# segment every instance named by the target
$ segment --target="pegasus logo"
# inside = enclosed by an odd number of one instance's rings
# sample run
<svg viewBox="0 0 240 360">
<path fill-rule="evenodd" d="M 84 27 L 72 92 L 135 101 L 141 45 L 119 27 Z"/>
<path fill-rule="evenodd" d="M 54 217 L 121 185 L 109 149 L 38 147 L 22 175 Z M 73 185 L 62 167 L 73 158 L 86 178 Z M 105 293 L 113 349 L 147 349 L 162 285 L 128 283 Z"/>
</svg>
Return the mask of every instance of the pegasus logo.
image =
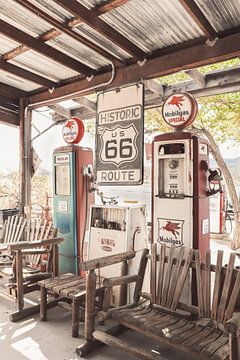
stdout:
<svg viewBox="0 0 240 360">
<path fill-rule="evenodd" d="M 171 232 L 173 236 L 174 236 L 176 240 L 177 239 L 177 235 L 179 235 L 179 231 L 177 230 L 181 230 L 180 223 L 170 222 L 172 221 L 167 221 L 166 225 L 161 228 L 160 230 L 162 229 L 168 232 Z"/>
<path fill-rule="evenodd" d="M 166 104 L 172 105 L 176 105 L 179 110 L 181 109 L 181 106 L 183 106 L 184 96 L 173 96 L 172 99 Z"/>
<path fill-rule="evenodd" d="M 73 129 L 74 121 L 69 120 L 65 125 L 65 127 L 69 128 L 70 131 L 74 130 Z"/>
</svg>

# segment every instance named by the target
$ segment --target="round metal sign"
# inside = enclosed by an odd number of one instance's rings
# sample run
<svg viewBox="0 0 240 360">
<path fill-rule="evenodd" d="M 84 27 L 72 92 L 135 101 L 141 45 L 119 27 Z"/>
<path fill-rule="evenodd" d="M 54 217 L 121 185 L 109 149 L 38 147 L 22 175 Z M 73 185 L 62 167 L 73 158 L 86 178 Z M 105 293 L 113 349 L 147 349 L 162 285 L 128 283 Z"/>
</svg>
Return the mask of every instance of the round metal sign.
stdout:
<svg viewBox="0 0 240 360">
<path fill-rule="evenodd" d="M 63 130 L 62 131 L 64 140 L 69 144 L 76 144 L 80 142 L 83 137 L 84 133 L 84 125 L 81 119 L 75 117 L 66 121 L 63 126 Z"/>
<path fill-rule="evenodd" d="M 162 107 L 162 115 L 166 123 L 171 126 L 175 128 L 182 129 L 191 124 L 194 120 L 197 114 L 198 109 L 197 102 L 193 96 L 187 93 L 175 93 L 167 98 L 164 103 Z"/>
</svg>

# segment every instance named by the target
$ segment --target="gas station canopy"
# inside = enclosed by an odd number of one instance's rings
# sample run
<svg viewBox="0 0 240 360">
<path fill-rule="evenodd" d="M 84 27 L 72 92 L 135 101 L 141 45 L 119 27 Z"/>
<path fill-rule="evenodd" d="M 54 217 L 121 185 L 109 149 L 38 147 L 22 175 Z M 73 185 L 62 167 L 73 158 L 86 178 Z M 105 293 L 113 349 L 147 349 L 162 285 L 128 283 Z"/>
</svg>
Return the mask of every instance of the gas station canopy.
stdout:
<svg viewBox="0 0 240 360">
<path fill-rule="evenodd" d="M 22 98 L 31 109 L 45 105 L 53 106 L 60 120 L 69 116 L 63 107 L 55 105 L 62 100 L 74 99 L 82 109 L 82 116 L 86 118 L 95 112 L 95 103 L 83 96 L 100 90 L 140 81 L 145 81 L 146 86 L 145 99 L 146 106 L 151 107 L 159 105 L 170 92 L 179 91 L 188 91 L 200 96 L 219 91 L 223 92 L 238 91 L 240 84 L 240 68 L 236 67 L 203 75 L 195 68 L 240 56 L 240 0 L 130 0 L 4 0 L 0 0 L 0 50 L 1 54 L 0 69 L 0 117 L 2 122 L 19 126 L 19 103 Z M 169 88 L 152 79 L 179 71 L 185 69 L 192 80 L 175 88 Z"/>
</svg>

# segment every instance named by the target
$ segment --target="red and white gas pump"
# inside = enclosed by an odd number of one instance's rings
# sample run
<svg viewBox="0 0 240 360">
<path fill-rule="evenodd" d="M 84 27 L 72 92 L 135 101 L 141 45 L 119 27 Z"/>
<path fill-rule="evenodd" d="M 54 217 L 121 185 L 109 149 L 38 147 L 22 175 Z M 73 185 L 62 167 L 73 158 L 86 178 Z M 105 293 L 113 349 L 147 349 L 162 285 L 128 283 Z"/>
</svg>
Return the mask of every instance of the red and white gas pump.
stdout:
<svg viewBox="0 0 240 360">
<path fill-rule="evenodd" d="M 174 94 L 167 99 L 163 105 L 162 113 L 164 120 L 176 130 L 170 133 L 160 135 L 155 137 L 152 146 L 153 159 L 152 178 L 152 241 L 167 245 L 169 248 L 172 244 L 177 247 L 184 246 L 199 249 L 202 254 L 208 249 L 210 240 L 209 211 L 208 181 L 209 145 L 206 140 L 191 133 L 183 131 L 184 127 L 191 124 L 197 113 L 197 104 L 195 99 L 189 94 Z"/>
</svg>

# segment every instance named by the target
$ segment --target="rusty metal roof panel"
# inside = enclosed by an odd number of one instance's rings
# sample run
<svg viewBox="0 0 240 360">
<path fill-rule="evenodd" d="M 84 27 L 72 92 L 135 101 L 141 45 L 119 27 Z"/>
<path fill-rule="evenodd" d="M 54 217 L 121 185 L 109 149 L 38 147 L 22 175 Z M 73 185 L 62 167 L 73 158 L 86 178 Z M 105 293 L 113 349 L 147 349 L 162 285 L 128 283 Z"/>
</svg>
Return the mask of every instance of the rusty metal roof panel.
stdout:
<svg viewBox="0 0 240 360">
<path fill-rule="evenodd" d="M 124 5 L 112 11 L 101 16 L 103 20 L 107 22 L 113 27 L 142 49 L 148 52 L 177 44 L 193 39 L 201 37 L 203 33 L 177 0 L 154 0 L 150 1 L 140 0 L 131 0 Z"/>
<path fill-rule="evenodd" d="M 117 57 L 121 60 L 127 59 L 131 56 L 130 55 L 105 37 L 95 30 L 87 25 L 88 24 L 79 24 L 74 30 L 78 33 L 94 43 L 99 46 L 106 50 L 110 53 Z"/>
<path fill-rule="evenodd" d="M 96 69 L 105 66 L 109 64 L 109 60 L 107 60 L 96 52 L 92 50 L 83 44 L 80 43 L 76 40 L 65 34 L 63 34 L 49 41 L 47 43 L 56 49 L 72 57 L 88 66 L 93 69 Z"/>
<path fill-rule="evenodd" d="M 6 22 L 13 26 L 30 35 L 35 37 L 42 34 L 42 33 L 46 32 L 52 28 L 47 22 L 31 12 L 27 9 L 13 0 L 0 0 L 0 9 L 1 19 Z"/>
<path fill-rule="evenodd" d="M 8 38 L 5 36 L 1 34 L 0 35 L 0 56 L 14 49 L 20 45 L 19 43 L 13 40 Z"/>
<path fill-rule="evenodd" d="M 17 76 L 13 74 L 11 74 L 2 70 L 0 72 L 0 83 L 3 83 L 18 89 L 26 91 L 31 91 L 39 88 L 39 85 L 27 80 Z"/>
<path fill-rule="evenodd" d="M 31 50 L 18 56 L 14 59 L 10 60 L 9 62 L 42 76 L 54 81 L 58 81 L 73 77 L 80 74 L 64 66 L 49 58 L 39 54 Z"/>
<path fill-rule="evenodd" d="M 196 0 L 196 2 L 208 20 L 216 31 L 216 32 L 220 32 L 228 29 L 236 27 L 240 25 L 240 0 L 210 0 L 212 1 L 206 0 Z"/>
</svg>

